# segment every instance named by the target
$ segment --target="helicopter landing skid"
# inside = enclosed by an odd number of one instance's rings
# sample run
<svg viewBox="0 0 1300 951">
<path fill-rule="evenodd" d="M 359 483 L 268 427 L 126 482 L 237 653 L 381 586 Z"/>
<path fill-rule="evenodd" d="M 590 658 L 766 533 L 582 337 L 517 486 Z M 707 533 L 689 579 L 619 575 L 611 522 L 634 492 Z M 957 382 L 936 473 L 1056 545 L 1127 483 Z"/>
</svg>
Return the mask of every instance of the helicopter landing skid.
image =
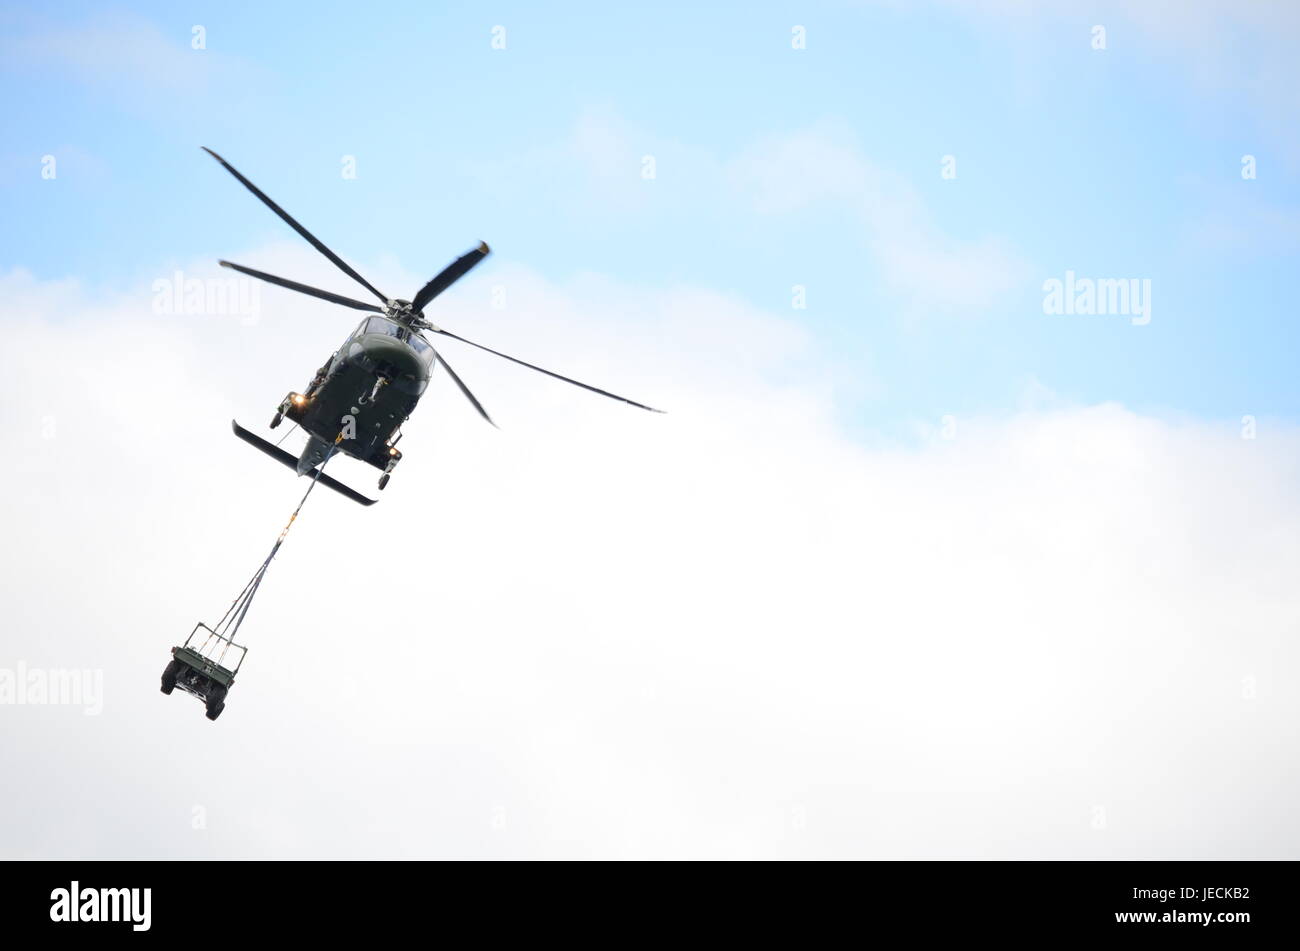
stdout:
<svg viewBox="0 0 1300 951">
<path fill-rule="evenodd" d="M 298 459 L 294 456 L 240 426 L 237 421 L 232 420 L 232 427 L 236 436 L 291 469 L 296 471 Z M 319 482 L 359 504 L 369 506 L 378 501 L 369 498 L 330 476 L 314 469 L 304 474 L 316 478 Z"/>
</svg>

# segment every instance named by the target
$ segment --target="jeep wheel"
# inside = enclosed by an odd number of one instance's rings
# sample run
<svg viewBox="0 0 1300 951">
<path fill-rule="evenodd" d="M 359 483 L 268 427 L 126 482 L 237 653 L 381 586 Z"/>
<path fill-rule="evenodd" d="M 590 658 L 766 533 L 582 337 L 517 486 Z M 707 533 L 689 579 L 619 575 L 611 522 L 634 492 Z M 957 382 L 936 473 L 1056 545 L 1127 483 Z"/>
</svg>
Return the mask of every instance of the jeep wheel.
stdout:
<svg viewBox="0 0 1300 951">
<path fill-rule="evenodd" d="M 183 666 L 179 661 L 173 660 L 166 667 L 162 675 L 161 682 L 161 691 L 168 696 L 175 688 L 178 676 Z"/>
</svg>

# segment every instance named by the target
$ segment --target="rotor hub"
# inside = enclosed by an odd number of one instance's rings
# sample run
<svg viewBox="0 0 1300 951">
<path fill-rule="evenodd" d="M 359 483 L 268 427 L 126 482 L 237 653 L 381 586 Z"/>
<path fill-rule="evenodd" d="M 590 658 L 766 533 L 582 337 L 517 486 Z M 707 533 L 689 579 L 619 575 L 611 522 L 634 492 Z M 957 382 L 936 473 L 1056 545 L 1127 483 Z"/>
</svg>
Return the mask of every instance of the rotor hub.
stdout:
<svg viewBox="0 0 1300 951">
<path fill-rule="evenodd" d="M 396 299 L 391 299 L 386 302 L 384 309 L 385 316 L 408 325 L 412 323 L 417 316 L 413 310 L 411 301 Z"/>
</svg>

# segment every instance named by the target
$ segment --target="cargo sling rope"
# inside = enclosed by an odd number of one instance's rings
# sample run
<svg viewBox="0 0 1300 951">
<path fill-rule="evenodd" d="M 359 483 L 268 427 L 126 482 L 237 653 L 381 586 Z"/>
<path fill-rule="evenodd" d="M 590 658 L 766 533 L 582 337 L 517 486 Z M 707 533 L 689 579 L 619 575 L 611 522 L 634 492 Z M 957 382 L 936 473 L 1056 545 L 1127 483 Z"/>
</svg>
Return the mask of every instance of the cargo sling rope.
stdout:
<svg viewBox="0 0 1300 951">
<path fill-rule="evenodd" d="M 204 654 L 214 638 L 225 643 L 217 663 L 222 666 L 227 653 L 269 566 L 275 557 L 289 532 L 342 438 L 341 433 L 317 469 L 305 493 L 275 542 L 269 554 L 221 619 L 214 627 L 198 652 Z"/>
</svg>

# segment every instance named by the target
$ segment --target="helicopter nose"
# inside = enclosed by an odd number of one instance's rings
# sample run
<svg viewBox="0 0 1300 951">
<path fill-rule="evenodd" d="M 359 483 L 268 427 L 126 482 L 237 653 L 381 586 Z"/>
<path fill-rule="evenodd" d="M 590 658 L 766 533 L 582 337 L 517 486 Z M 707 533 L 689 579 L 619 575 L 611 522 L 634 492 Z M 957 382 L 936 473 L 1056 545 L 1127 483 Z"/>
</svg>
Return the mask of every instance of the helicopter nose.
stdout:
<svg viewBox="0 0 1300 951">
<path fill-rule="evenodd" d="M 417 376 L 424 366 L 418 355 L 405 343 L 385 334 L 367 334 L 358 342 L 364 356 L 377 365 L 389 365 L 400 373 L 409 373 Z"/>
</svg>

